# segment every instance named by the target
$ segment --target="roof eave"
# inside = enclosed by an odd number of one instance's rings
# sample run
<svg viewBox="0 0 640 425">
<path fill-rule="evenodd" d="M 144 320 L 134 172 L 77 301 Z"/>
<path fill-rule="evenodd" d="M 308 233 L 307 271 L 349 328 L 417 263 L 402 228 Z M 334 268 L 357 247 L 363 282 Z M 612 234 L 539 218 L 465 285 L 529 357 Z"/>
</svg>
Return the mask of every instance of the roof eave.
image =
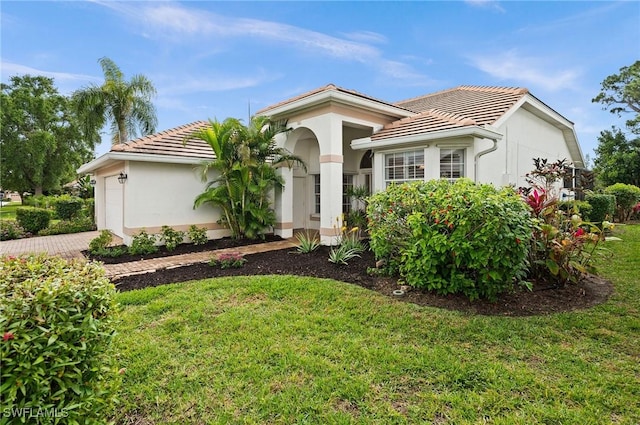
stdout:
<svg viewBox="0 0 640 425">
<path fill-rule="evenodd" d="M 77 174 L 88 174 L 113 163 L 117 161 L 130 161 L 147 162 L 164 163 L 177 164 L 198 165 L 203 161 L 212 159 L 213 158 L 197 157 L 184 157 L 168 155 L 149 154 L 145 154 L 133 152 L 119 152 L 111 151 L 83 165 L 77 169 Z"/>
<path fill-rule="evenodd" d="M 468 127 L 435 131 L 394 138 L 388 138 L 375 141 L 371 141 L 371 137 L 356 139 L 351 142 L 351 148 L 355 150 L 360 150 L 393 147 L 408 145 L 436 140 L 465 137 L 474 137 L 486 139 L 497 140 L 502 139 L 503 135 L 501 133 L 485 128 L 477 126 L 466 126 Z"/>
<path fill-rule="evenodd" d="M 374 112 L 400 118 L 415 115 L 415 113 L 402 108 L 393 106 L 334 90 L 326 90 L 301 99 L 295 100 L 289 103 L 271 108 L 267 108 L 262 110 L 256 114 L 260 115 L 274 117 L 289 115 L 296 112 L 331 102 L 357 107 Z"/>
</svg>

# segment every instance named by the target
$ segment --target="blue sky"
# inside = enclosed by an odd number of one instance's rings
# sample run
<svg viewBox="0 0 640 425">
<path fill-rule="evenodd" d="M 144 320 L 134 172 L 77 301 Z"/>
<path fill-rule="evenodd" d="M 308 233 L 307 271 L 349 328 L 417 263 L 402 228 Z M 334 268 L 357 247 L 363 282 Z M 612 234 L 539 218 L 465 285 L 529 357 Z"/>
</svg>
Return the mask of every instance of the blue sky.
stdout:
<svg viewBox="0 0 640 425">
<path fill-rule="evenodd" d="M 1 1 L 1 79 L 5 83 L 11 75 L 35 74 L 53 77 L 59 90 L 66 95 L 91 83 L 103 82 L 98 59 L 106 55 L 119 65 L 127 78 L 137 73 L 150 77 L 157 89 L 156 104 L 160 131 L 201 119 L 248 118 L 249 112 L 330 83 L 391 102 L 461 85 L 527 87 L 531 93 L 574 122 L 583 151 L 593 157 L 599 131 L 624 124 L 624 118 L 616 117 L 590 101 L 599 92 L 601 80 L 640 59 L 640 1 L 608 2 L 524 2 L 475 0 L 439 2 L 358 2 L 272 2 L 154 1 L 132 2 L 92 1 L 55 2 Z M 98 156 L 110 148 L 105 141 L 97 150 Z"/>
</svg>

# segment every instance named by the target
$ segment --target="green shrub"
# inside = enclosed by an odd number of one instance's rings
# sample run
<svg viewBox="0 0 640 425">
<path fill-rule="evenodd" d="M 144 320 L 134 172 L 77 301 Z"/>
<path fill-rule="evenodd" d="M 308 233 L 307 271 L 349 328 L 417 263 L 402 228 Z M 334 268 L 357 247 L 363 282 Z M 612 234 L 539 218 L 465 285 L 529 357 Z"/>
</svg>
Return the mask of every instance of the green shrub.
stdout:
<svg viewBox="0 0 640 425">
<path fill-rule="evenodd" d="M 4 241 L 8 240 L 19 239 L 25 237 L 26 233 L 24 229 L 14 220 L 0 220 L 0 241 Z"/>
<path fill-rule="evenodd" d="M 89 251 L 93 254 L 108 247 L 113 241 L 113 236 L 110 231 L 105 229 L 100 232 L 100 235 L 90 241 L 89 246 Z"/>
<path fill-rule="evenodd" d="M 514 282 L 520 281 L 526 277 L 528 247 L 532 232 L 532 222 L 527 207 L 512 189 L 507 188 L 499 190 L 490 185 L 477 185 L 467 179 L 461 179 L 452 184 L 445 180 L 438 180 L 397 185 L 393 185 L 371 197 L 367 210 L 369 219 L 370 245 L 377 258 L 385 261 L 387 272 L 403 276 L 409 285 L 436 291 L 441 294 L 462 293 L 471 299 L 482 297 L 492 299 L 499 293 L 512 288 Z"/>
<path fill-rule="evenodd" d="M 84 202 L 81 198 L 65 195 L 59 197 L 55 203 L 55 212 L 57 217 L 62 220 L 70 220 L 83 213 Z"/>
<path fill-rule="evenodd" d="M 611 195 L 614 195 L 616 199 L 616 218 L 621 222 L 627 221 L 630 217 L 635 204 L 640 201 L 640 188 L 633 185 L 621 183 L 617 183 L 606 188 L 605 188 L 604 192 Z"/>
<path fill-rule="evenodd" d="M 33 234 L 37 234 L 41 230 L 47 228 L 50 222 L 51 216 L 51 212 L 45 209 L 35 208 L 16 208 L 16 219 L 20 226 L 26 231 Z"/>
<path fill-rule="evenodd" d="M 95 230 L 95 226 L 92 220 L 87 217 L 76 217 L 70 220 L 63 220 L 51 225 L 45 229 L 41 230 L 38 235 L 42 236 L 62 234 L 66 234 L 83 232 Z"/>
<path fill-rule="evenodd" d="M 586 200 L 591 206 L 591 211 L 589 217 L 590 220 L 595 223 L 600 223 L 604 221 L 612 221 L 615 213 L 615 196 L 606 194 L 592 193 L 586 196 Z"/>
<path fill-rule="evenodd" d="M 95 222 L 95 199 L 93 198 L 87 198 L 89 199 L 84 199 L 84 203 L 85 215 L 91 219 L 94 224 Z"/>
<path fill-rule="evenodd" d="M 179 245 L 184 241 L 185 232 L 181 231 L 177 231 L 170 227 L 165 225 L 166 226 L 162 226 L 161 233 L 161 240 L 164 241 L 165 246 L 168 251 L 172 251 Z"/>
<path fill-rule="evenodd" d="M 223 269 L 232 268 L 242 268 L 247 261 L 241 253 L 235 252 L 229 252 L 220 254 L 210 260 L 209 265 L 215 267 L 219 267 Z"/>
<path fill-rule="evenodd" d="M 208 242 L 207 232 L 207 228 L 200 228 L 195 225 L 191 225 L 187 232 L 189 238 L 194 245 L 202 245 Z"/>
<path fill-rule="evenodd" d="M 590 220 L 591 210 L 592 212 L 592 206 L 586 201 L 572 200 L 570 201 L 562 201 L 558 202 L 558 208 L 565 213 L 578 214 L 582 219 L 586 221 Z"/>
<path fill-rule="evenodd" d="M 155 235 L 149 235 L 144 228 L 138 234 L 133 237 L 132 243 L 129 249 L 129 253 L 133 255 L 146 254 L 156 253 L 159 249 L 155 244 L 157 241 Z"/>
<path fill-rule="evenodd" d="M 0 347 L 2 362 L 0 390 L 5 423 L 36 423 L 101 424 L 113 411 L 114 398 L 119 382 L 119 375 L 114 363 L 115 355 L 107 352 L 114 334 L 115 288 L 104 275 L 104 269 L 97 264 L 80 261 L 68 262 L 58 257 L 29 256 L 20 258 L 0 257 L 0 327 L 3 337 Z M 29 412 L 47 412 L 36 420 L 30 416 Z"/>
</svg>

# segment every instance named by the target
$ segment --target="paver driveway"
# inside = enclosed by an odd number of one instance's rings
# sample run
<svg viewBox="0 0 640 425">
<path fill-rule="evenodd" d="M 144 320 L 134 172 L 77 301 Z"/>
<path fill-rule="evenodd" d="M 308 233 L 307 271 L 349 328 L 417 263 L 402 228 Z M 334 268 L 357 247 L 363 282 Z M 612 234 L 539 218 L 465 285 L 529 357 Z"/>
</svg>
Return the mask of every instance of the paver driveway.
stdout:
<svg viewBox="0 0 640 425">
<path fill-rule="evenodd" d="M 43 236 L 0 242 L 0 255 L 18 255 L 26 253 L 46 253 L 50 255 L 56 255 L 67 259 L 76 258 L 84 258 L 80 251 L 88 249 L 89 242 L 100 234 L 99 230 L 81 233 L 47 236 Z"/>
</svg>

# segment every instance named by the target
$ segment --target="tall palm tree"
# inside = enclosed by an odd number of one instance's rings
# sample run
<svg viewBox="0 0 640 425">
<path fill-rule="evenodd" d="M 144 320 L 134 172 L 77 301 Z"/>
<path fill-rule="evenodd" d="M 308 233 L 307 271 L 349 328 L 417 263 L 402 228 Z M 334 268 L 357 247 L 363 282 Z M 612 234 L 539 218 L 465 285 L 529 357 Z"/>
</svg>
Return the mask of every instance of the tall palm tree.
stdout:
<svg viewBox="0 0 640 425">
<path fill-rule="evenodd" d="M 156 111 L 151 99 L 156 93 L 156 89 L 148 78 L 142 75 L 134 75 L 128 82 L 120 69 L 110 58 L 104 57 L 98 60 L 103 70 L 105 81 L 100 87 L 94 84 L 74 92 L 73 98 L 76 109 L 86 130 L 100 130 L 105 124 L 110 123 L 113 144 L 125 143 L 139 134 L 143 136 L 155 132 L 157 124 Z"/>
</svg>

